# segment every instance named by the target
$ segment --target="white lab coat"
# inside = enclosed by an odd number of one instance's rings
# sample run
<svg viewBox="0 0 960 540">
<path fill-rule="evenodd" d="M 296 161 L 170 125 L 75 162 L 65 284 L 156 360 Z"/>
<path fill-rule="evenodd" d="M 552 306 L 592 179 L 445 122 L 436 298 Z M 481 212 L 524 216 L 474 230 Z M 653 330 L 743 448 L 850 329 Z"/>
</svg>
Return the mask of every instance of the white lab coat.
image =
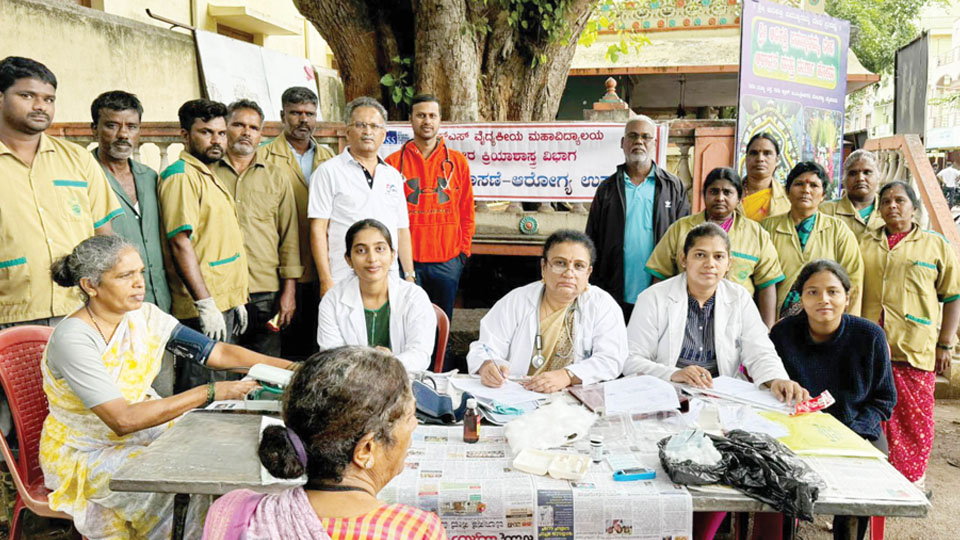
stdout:
<svg viewBox="0 0 960 540">
<path fill-rule="evenodd" d="M 637 373 L 651 375 L 667 380 L 679 369 L 676 365 L 684 339 L 688 309 L 688 297 L 686 272 L 647 288 L 639 295 L 627 329 L 629 353 L 624 369 L 626 375 Z M 713 315 L 714 325 L 714 344 L 719 374 L 723 376 L 744 378 L 739 368 L 743 364 L 754 382 L 758 385 L 774 379 L 789 379 L 751 296 L 744 287 L 724 279 L 717 286 Z"/>
<path fill-rule="evenodd" d="M 467 358 L 469 373 L 476 373 L 485 360 L 492 360 L 509 366 L 511 374 L 518 376 L 527 375 L 535 349 L 535 339 L 539 325 L 539 303 L 544 284 L 538 281 L 515 289 L 499 300 L 481 320 L 479 339 L 471 344 Z M 627 352 L 626 330 L 621 310 L 615 300 L 605 291 L 595 286 L 590 286 L 579 296 L 574 317 L 574 362 L 566 367 L 586 384 L 615 379 L 620 375 Z"/>
<path fill-rule="evenodd" d="M 389 279 L 388 298 L 390 305 L 390 338 L 392 351 L 408 371 L 422 371 L 429 368 L 437 330 L 437 318 L 426 292 L 415 284 L 392 275 Z M 344 345 L 368 345 L 364 309 L 357 275 L 352 275 L 338 283 L 324 295 L 319 305 L 317 341 L 321 350 Z"/>
</svg>

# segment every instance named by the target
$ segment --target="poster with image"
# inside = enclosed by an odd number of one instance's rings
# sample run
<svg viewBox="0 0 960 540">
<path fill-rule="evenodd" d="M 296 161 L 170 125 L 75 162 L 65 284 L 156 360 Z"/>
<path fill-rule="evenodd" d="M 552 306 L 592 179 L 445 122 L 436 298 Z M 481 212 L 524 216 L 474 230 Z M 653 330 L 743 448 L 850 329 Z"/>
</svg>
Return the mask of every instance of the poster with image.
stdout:
<svg viewBox="0 0 960 540">
<path fill-rule="evenodd" d="M 761 0 L 744 2 L 741 20 L 741 48 L 736 163 L 741 174 L 745 174 L 746 144 L 754 134 L 766 131 L 779 141 L 781 149 L 780 163 L 775 176 L 782 183 L 791 169 L 798 161 L 813 160 L 823 166 L 831 180 L 825 188 L 825 200 L 838 197 L 841 184 L 842 139 L 846 88 L 847 54 L 849 43 L 849 22 L 812 12 Z"/>
</svg>

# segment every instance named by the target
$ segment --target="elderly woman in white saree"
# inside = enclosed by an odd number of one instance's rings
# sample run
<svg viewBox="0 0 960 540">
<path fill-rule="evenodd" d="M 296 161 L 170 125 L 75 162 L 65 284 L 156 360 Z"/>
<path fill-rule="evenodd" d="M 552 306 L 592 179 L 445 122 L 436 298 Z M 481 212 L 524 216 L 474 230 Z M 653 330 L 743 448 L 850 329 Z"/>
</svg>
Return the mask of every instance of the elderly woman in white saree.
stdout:
<svg viewBox="0 0 960 540">
<path fill-rule="evenodd" d="M 72 515 L 76 529 L 89 539 L 169 538 L 172 524 L 173 495 L 154 493 L 122 493 L 109 490 L 110 478 L 128 457 L 142 450 L 167 429 L 183 413 L 216 400 L 241 399 L 257 385 L 252 381 L 228 381 L 212 383 L 161 399 L 151 386 L 160 369 L 163 355 L 168 349 L 183 361 L 196 361 L 212 369 L 250 367 L 258 362 L 288 368 L 290 363 L 212 340 L 184 326 L 152 304 L 144 303 L 144 265 L 137 250 L 116 236 L 95 236 L 79 244 L 70 254 L 56 261 L 51 269 L 55 283 L 65 287 L 78 286 L 87 300 L 85 306 L 62 321 L 52 333 L 41 363 L 44 389 L 48 399 L 50 412 L 44 424 L 40 445 L 40 464 L 44 474 L 50 507 Z M 188 510 L 187 538 L 200 538 L 203 514 L 210 500 L 194 497 Z"/>
</svg>

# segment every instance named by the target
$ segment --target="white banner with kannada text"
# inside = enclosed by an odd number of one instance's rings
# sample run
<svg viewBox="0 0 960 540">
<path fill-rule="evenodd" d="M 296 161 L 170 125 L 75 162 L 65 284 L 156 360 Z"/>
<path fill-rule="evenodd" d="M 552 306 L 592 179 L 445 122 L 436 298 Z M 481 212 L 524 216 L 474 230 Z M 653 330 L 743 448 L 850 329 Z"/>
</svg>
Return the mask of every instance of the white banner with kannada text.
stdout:
<svg viewBox="0 0 960 540">
<path fill-rule="evenodd" d="M 525 123 L 443 124 L 441 132 L 449 148 L 464 153 L 469 163 L 475 199 L 483 200 L 592 202 L 596 187 L 625 161 L 621 147 L 624 125 L 620 123 L 584 123 Z M 407 124 L 389 124 L 386 139 L 380 150 L 380 155 L 385 157 L 400 149 L 403 144 L 412 139 L 412 129 Z M 655 161 L 665 164 L 668 127 L 660 124 L 654 154 Z"/>
</svg>

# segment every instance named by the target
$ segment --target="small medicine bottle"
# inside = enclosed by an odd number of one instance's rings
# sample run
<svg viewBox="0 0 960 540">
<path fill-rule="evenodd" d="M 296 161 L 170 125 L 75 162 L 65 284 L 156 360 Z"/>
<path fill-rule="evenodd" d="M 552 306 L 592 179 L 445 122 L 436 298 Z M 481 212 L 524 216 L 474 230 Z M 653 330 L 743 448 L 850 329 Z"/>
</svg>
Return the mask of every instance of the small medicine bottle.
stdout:
<svg viewBox="0 0 960 540">
<path fill-rule="evenodd" d="M 604 439 L 602 435 L 594 435 L 590 437 L 590 450 L 591 460 L 595 463 L 600 463 L 603 458 L 603 443 Z"/>
<path fill-rule="evenodd" d="M 463 441 L 467 443 L 475 443 L 479 441 L 479 432 L 480 416 L 477 407 L 477 403 L 475 398 L 469 398 L 467 401 L 467 408 L 463 418 Z"/>
</svg>

